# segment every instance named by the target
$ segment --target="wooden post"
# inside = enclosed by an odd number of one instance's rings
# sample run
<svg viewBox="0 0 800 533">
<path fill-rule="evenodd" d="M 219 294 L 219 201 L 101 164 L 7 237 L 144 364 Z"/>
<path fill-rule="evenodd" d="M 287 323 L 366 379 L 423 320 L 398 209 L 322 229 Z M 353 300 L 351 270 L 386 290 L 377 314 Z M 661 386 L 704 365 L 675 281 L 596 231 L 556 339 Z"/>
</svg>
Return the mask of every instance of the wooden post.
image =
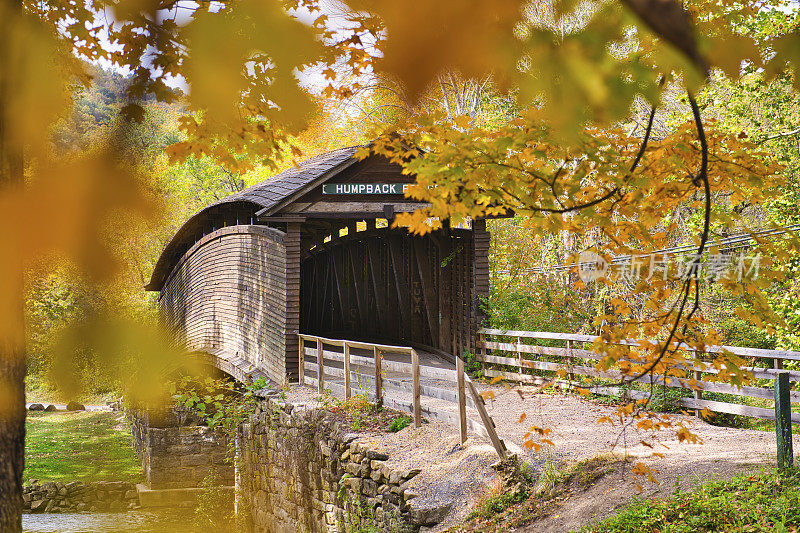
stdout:
<svg viewBox="0 0 800 533">
<path fill-rule="evenodd" d="M 501 460 L 506 460 L 508 457 L 504 442 L 498 436 L 492 419 L 488 414 L 485 408 L 485 403 L 482 396 L 476 390 L 471 380 L 467 383 L 476 408 L 477 408 L 483 424 L 497 453 Z"/>
<path fill-rule="evenodd" d="M 573 355 L 573 344 L 572 340 L 566 340 L 566 349 L 568 369 L 568 377 L 570 389 L 574 386 L 574 373 L 573 368 L 574 364 Z"/>
<path fill-rule="evenodd" d="M 299 344 L 298 363 L 299 367 L 298 372 L 298 381 L 300 385 L 304 385 L 304 339 L 298 335 Z"/>
<path fill-rule="evenodd" d="M 485 334 L 481 331 L 479 334 L 480 345 L 481 343 L 480 349 L 481 359 L 480 363 L 481 367 L 481 376 L 485 378 L 486 365 L 485 358 L 487 351 L 484 345 L 486 338 Z"/>
<path fill-rule="evenodd" d="M 317 359 L 318 371 L 317 375 L 318 381 L 318 391 L 321 395 L 324 389 L 324 364 L 323 347 L 321 339 L 317 338 Z"/>
<path fill-rule="evenodd" d="M 419 359 L 417 351 L 412 349 L 411 351 L 412 361 L 413 387 L 413 411 L 415 427 L 421 427 L 420 385 L 420 374 Z"/>
<path fill-rule="evenodd" d="M 459 418 L 461 443 L 463 444 L 467 438 L 467 427 L 466 404 L 465 378 L 464 363 L 462 357 L 456 357 L 457 388 L 458 393 Z"/>
<path fill-rule="evenodd" d="M 694 379 L 698 382 L 702 380 L 702 372 L 698 370 L 694 370 Z M 702 399 L 702 390 L 694 390 L 694 398 L 698 400 Z M 695 411 L 696 416 L 700 417 L 702 408 L 697 407 Z"/>
<path fill-rule="evenodd" d="M 519 382 L 522 383 L 523 368 L 522 361 L 521 342 L 521 338 L 517 337 L 516 349 L 519 368 Z"/>
<path fill-rule="evenodd" d="M 777 439 L 777 463 L 779 469 L 791 468 L 793 463 L 792 426 L 789 393 L 789 374 L 786 372 L 780 372 L 776 377 L 774 390 L 775 398 L 776 435 Z"/>
<path fill-rule="evenodd" d="M 382 381 L 382 353 L 377 347 L 373 347 L 375 368 L 375 391 L 376 405 L 381 406 L 383 402 Z"/>
<path fill-rule="evenodd" d="M 344 342 L 343 349 L 344 364 L 345 382 L 345 399 L 346 401 L 350 399 L 352 394 L 351 387 L 350 360 L 350 350 L 348 342 Z"/>
</svg>

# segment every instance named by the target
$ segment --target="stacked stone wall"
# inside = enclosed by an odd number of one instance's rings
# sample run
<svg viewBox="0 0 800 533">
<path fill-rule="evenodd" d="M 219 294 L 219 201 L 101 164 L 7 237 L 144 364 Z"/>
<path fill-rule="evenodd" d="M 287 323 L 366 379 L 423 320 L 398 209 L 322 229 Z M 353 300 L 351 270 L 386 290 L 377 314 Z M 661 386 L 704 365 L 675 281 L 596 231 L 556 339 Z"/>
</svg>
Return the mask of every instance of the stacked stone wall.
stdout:
<svg viewBox="0 0 800 533">
<path fill-rule="evenodd" d="M 324 409 L 269 399 L 262 402 L 248 423 L 242 426 L 237 444 L 239 455 L 237 482 L 238 513 L 246 518 L 253 532 L 343 532 L 368 524 L 382 531 L 417 531 L 421 525 L 432 525 L 441 520 L 448 509 L 416 509 L 413 500 L 416 496 L 409 488 L 409 482 L 420 470 L 397 471 L 387 466 L 387 455 L 371 449 L 357 441 L 359 434 L 351 433 L 346 425 Z"/>
<path fill-rule="evenodd" d="M 142 465 L 145 482 L 152 489 L 185 488 L 199 487 L 208 476 L 214 474 L 217 484 L 231 487 L 234 483 L 234 467 L 228 452 L 228 439 L 221 431 L 213 430 L 201 425 L 178 425 L 172 417 L 152 417 L 148 412 L 129 412 L 128 416 L 131 422 L 134 447 Z"/>
<path fill-rule="evenodd" d="M 138 495 L 133 483 L 106 481 L 87 483 L 77 481 L 65 483 L 61 482 L 49 482 L 41 483 L 37 480 L 32 480 L 23 489 L 23 508 L 26 512 L 39 513 L 94 511 L 123 511 L 139 507 Z"/>
</svg>

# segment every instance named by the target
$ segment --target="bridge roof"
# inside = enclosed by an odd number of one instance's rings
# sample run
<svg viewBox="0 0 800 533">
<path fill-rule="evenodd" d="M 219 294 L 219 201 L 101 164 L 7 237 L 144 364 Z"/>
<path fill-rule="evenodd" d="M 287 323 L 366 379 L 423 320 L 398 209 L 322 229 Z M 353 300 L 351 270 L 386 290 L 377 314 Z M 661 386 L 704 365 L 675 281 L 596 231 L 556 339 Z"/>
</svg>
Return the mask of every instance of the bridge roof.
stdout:
<svg viewBox="0 0 800 533">
<path fill-rule="evenodd" d="M 335 150 L 315 156 L 267 180 L 224 198 L 208 206 L 196 213 L 179 229 L 163 251 L 155 267 L 150 281 L 145 288 L 156 291 L 161 290 L 173 267 L 196 240 L 198 234 L 215 214 L 220 214 L 231 207 L 248 208 L 256 215 L 269 215 L 301 195 L 311 187 L 337 174 L 357 161 L 354 156 L 360 145 Z"/>
<path fill-rule="evenodd" d="M 327 178 L 357 161 L 353 156 L 360 147 L 356 146 L 335 150 L 318 155 L 303 162 L 298 167 L 293 167 L 265 181 L 247 188 L 239 192 L 224 198 L 209 206 L 206 210 L 215 206 L 237 202 L 250 202 L 261 207 L 259 214 L 267 214 L 284 204 L 284 200 L 291 201 L 296 193 L 301 193 L 316 182 Z"/>
</svg>

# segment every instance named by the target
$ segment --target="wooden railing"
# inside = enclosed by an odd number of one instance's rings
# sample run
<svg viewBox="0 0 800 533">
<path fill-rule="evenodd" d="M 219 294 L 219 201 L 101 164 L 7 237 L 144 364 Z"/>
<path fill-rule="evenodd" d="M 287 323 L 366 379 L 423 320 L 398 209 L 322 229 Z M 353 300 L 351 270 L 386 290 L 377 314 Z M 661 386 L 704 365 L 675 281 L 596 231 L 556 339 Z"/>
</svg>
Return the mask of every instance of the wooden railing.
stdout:
<svg viewBox="0 0 800 533">
<path fill-rule="evenodd" d="M 559 386 L 569 388 L 578 386 L 575 376 L 581 376 L 618 381 L 624 377 L 622 372 L 613 369 L 602 371 L 596 369 L 593 364 L 602 357 L 586 347 L 596 340 L 597 336 L 565 333 L 514 331 L 484 328 L 479 330 L 478 353 L 475 358 L 484 366 L 484 376 L 523 382 L 541 383 L 555 379 Z M 703 409 L 718 412 L 775 420 L 774 409 L 703 399 L 703 392 L 725 393 L 745 397 L 774 400 L 774 388 L 755 386 L 737 387 L 729 384 L 703 380 L 704 376 L 720 373 L 709 362 L 684 368 L 691 373 L 691 378 L 668 378 L 647 375 L 635 380 L 635 382 L 693 390 L 693 397 L 676 399 L 677 406 L 698 410 Z M 750 360 L 751 366 L 741 368 L 751 372 L 756 380 L 774 380 L 779 373 L 787 373 L 791 382 L 800 382 L 800 371 L 783 370 L 783 361 L 800 361 L 800 352 L 724 346 L 709 346 L 702 352 L 712 354 L 727 351 Z M 621 394 L 636 399 L 649 397 L 649 392 L 612 386 L 594 385 L 586 388 L 596 393 L 615 396 Z M 790 402 L 800 402 L 800 392 L 791 391 Z M 543 341 L 558 342 L 563 346 L 543 346 L 535 343 Z M 757 359 L 769 360 L 769 367 L 756 366 Z M 634 348 L 639 344 L 635 341 L 624 341 L 619 344 Z M 800 413 L 792 413 L 792 422 L 800 424 Z M 497 366 L 512 367 L 514 371 L 502 370 Z M 556 379 L 560 370 L 567 379 Z M 539 371 L 537 376 L 528 369 Z M 693 351 L 690 347 L 681 346 L 688 351 Z"/>
<path fill-rule="evenodd" d="M 501 458 L 506 459 L 507 453 L 504 442 L 497 435 L 493 421 L 486 411 L 484 401 L 465 372 L 463 360 L 456 358 L 455 369 L 445 369 L 420 364 L 418 351 L 410 347 L 388 345 L 299 334 L 299 383 L 315 386 L 321 394 L 326 390 L 342 395 L 347 400 L 353 396 L 353 377 L 357 380 L 359 392 L 379 404 L 412 414 L 415 427 L 421 427 L 422 415 L 458 426 L 462 443 L 466 441 L 468 430 L 489 438 Z M 457 414 L 441 409 L 422 405 L 422 397 L 446 401 L 457 405 Z M 408 355 L 412 359 L 410 363 L 386 360 L 384 354 Z M 421 377 L 454 384 L 453 390 L 442 386 L 421 383 Z M 385 376 L 388 371 L 411 377 L 411 382 Z M 396 397 L 392 392 L 410 394 L 412 401 L 408 402 Z M 371 356 L 351 354 L 352 349 L 371 351 Z M 472 410 L 479 415 L 480 421 L 470 418 L 468 410 Z M 335 383 L 328 378 L 340 378 L 344 383 Z M 315 377 L 305 376 L 305 370 L 313 372 Z M 331 362 L 341 363 L 341 367 L 335 366 Z M 326 349 L 336 347 L 342 351 Z M 366 382 L 370 383 L 366 388 L 362 385 Z M 366 373 L 356 368 L 367 369 Z M 466 393 L 468 388 L 470 397 Z"/>
</svg>

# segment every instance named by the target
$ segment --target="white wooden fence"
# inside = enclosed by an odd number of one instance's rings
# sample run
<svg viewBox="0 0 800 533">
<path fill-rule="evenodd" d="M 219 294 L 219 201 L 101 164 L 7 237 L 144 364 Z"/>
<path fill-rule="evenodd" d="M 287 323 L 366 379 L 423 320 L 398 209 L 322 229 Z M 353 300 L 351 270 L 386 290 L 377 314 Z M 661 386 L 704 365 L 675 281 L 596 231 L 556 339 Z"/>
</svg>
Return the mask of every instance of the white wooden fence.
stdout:
<svg viewBox="0 0 800 533">
<path fill-rule="evenodd" d="M 604 371 L 597 370 L 593 364 L 602 357 L 585 347 L 595 341 L 597 336 L 565 333 L 518 331 L 511 331 L 484 328 L 479 331 L 479 352 L 475 358 L 484 365 L 484 376 L 497 377 L 520 382 L 541 383 L 554 379 L 559 371 L 563 371 L 568 379 L 557 380 L 562 387 L 576 387 L 575 375 L 619 381 L 624 377 L 621 371 L 612 369 Z M 677 406 L 698 410 L 705 408 L 711 411 L 775 420 L 774 409 L 703 399 L 703 392 L 725 393 L 745 397 L 774 400 L 774 391 L 772 387 L 748 386 L 737 387 L 729 384 L 707 381 L 702 378 L 720 372 L 709 363 L 688 367 L 700 391 L 689 386 L 689 378 L 670 378 L 668 383 L 662 377 L 646 375 L 635 381 L 642 383 L 693 390 L 693 397 L 676 399 Z M 720 353 L 725 350 L 749 360 L 751 365 L 742 369 L 752 372 L 755 379 L 765 379 L 774 380 L 779 372 L 787 373 L 791 382 L 800 382 L 800 371 L 783 370 L 784 361 L 800 361 L 800 352 L 724 346 L 714 346 L 705 348 L 704 353 Z M 648 397 L 650 392 L 597 385 L 589 388 L 592 392 L 609 395 L 625 394 L 635 399 Z M 556 341 L 564 345 L 558 347 L 537 345 L 537 341 Z M 792 391 L 789 398 L 792 403 L 800 402 L 800 392 Z M 758 359 L 766 359 L 771 363 L 766 367 L 755 366 Z M 792 422 L 800 424 L 800 413 L 792 413 Z M 634 341 L 626 341 L 619 344 L 635 347 L 638 343 Z M 528 369 L 539 370 L 543 375 L 533 375 Z M 511 367 L 512 371 L 498 369 L 502 366 Z"/>
<path fill-rule="evenodd" d="M 465 372 L 463 360 L 456 358 L 455 369 L 446 369 L 420 364 L 418 351 L 410 347 L 386 345 L 300 334 L 299 355 L 300 370 L 299 378 L 300 384 L 314 385 L 321 394 L 327 389 L 346 399 L 352 398 L 355 379 L 358 391 L 381 405 L 412 414 L 416 428 L 421 425 L 422 415 L 458 426 L 462 444 L 466 439 L 468 430 L 489 438 L 501 458 L 506 458 L 507 453 L 504 442 L 497 435 L 493 421 L 485 409 L 484 401 Z M 457 406 L 457 413 L 423 404 L 423 397 L 449 402 Z M 388 360 L 384 358 L 384 354 L 410 355 L 411 363 Z M 367 350 L 372 356 L 354 355 L 352 349 Z M 422 384 L 420 378 L 427 378 L 444 384 Z M 397 394 L 410 394 L 411 402 L 400 399 Z M 387 377 L 387 372 L 397 373 L 402 377 Z M 480 421 L 469 417 L 474 412 L 478 414 Z M 305 370 L 313 372 L 314 377 L 305 376 Z M 402 376 L 411 376 L 411 382 L 406 381 Z M 339 382 L 335 382 L 330 378 L 339 378 Z M 469 388 L 470 398 L 466 393 Z"/>
</svg>

